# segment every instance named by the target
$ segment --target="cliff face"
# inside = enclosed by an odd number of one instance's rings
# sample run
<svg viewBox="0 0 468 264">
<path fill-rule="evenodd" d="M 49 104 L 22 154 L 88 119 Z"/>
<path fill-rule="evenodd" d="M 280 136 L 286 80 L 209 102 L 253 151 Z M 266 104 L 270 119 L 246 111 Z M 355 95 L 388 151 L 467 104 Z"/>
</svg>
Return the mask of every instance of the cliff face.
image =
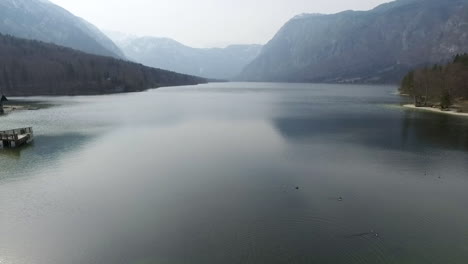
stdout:
<svg viewBox="0 0 468 264">
<path fill-rule="evenodd" d="M 42 42 L 17 38 L 0 34 L 0 87 L 3 93 L 8 96 L 60 95 L 91 95 L 141 91 L 162 86 L 188 85 L 206 83 L 206 79 L 153 68 L 109 57 L 88 54 L 68 48 Z"/>
<path fill-rule="evenodd" d="M 94 26 L 86 21 L 74 15 L 62 8 L 46 0 L 0 0 L 0 33 L 28 39 L 33 39 L 68 47 L 98 55 L 110 56 L 118 58 L 123 58 L 124 56 L 117 46 L 106 36 Z"/>
<path fill-rule="evenodd" d="M 360 12 L 348 11 L 332 15 L 304 15 L 296 17 L 289 21 L 263 49 L 260 55 L 244 69 L 239 79 L 253 81 L 323 82 L 383 82 L 394 83 L 399 81 L 408 70 L 425 64 L 442 63 L 450 59 L 456 54 L 468 52 L 468 0 L 401 0 L 382 5 L 370 11 Z"/>
</svg>

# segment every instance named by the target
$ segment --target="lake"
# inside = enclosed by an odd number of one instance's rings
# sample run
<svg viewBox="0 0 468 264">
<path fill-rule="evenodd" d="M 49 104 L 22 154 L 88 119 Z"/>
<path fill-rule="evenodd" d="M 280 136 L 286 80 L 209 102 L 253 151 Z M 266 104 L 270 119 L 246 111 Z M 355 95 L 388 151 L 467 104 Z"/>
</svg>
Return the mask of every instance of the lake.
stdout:
<svg viewBox="0 0 468 264">
<path fill-rule="evenodd" d="M 468 256 L 468 118 L 400 108 L 407 99 L 396 95 L 396 86 L 250 83 L 214 83 L 206 85 L 164 88 L 141 93 L 86 97 L 32 98 L 52 106 L 35 111 L 18 111 L 0 118 L 0 129 L 34 126 L 35 143 L 19 150 L 0 151 L 0 264 L 114 264 L 299 263 L 338 264 L 369 263 L 422 264 L 435 263 L 466 264 Z"/>
</svg>

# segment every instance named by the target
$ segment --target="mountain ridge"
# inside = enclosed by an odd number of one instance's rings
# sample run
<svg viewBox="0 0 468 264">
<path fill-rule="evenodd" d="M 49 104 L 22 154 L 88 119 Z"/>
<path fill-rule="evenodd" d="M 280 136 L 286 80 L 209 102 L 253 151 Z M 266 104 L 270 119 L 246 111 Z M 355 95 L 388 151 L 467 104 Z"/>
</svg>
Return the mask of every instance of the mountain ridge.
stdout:
<svg viewBox="0 0 468 264">
<path fill-rule="evenodd" d="M 95 26 L 83 19 L 74 15 L 70 12 L 59 6 L 47 0 L 2 0 L 0 3 L 0 33 L 11 35 L 21 38 L 38 40 L 72 48 L 93 54 L 113 57 L 118 58 L 124 58 L 123 54 L 115 44 Z"/>
<path fill-rule="evenodd" d="M 468 5 L 466 0 L 449 0 L 445 1 L 423 0 L 398 0 L 377 7 L 369 11 L 347 11 L 328 15 L 295 17 L 285 24 L 263 49 L 259 56 L 243 69 L 242 73 L 238 76 L 237 80 L 254 81 L 320 82 L 366 82 L 397 83 L 408 70 L 425 64 L 442 63 L 456 54 L 468 51 Z"/>
<path fill-rule="evenodd" d="M 238 44 L 230 45 L 224 48 L 196 48 L 190 47 L 170 38 L 145 36 L 141 37 L 131 36 L 127 38 L 115 33 L 107 33 L 110 38 L 117 44 L 128 58 L 132 60 L 148 66 L 160 68 L 187 74 L 201 76 L 208 78 L 228 80 L 233 78 L 241 72 L 242 68 L 252 61 L 259 53 L 263 46 L 255 44 L 250 45 Z"/>
</svg>

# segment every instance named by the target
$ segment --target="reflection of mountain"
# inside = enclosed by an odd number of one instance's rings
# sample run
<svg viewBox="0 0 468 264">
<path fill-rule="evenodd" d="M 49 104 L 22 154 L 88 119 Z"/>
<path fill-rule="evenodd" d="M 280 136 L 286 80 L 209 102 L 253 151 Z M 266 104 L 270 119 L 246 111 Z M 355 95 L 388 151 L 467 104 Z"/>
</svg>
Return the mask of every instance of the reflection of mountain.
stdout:
<svg viewBox="0 0 468 264">
<path fill-rule="evenodd" d="M 437 148 L 445 148 L 457 150 L 468 150 L 468 123 L 459 121 L 466 121 L 459 118 L 447 115 L 421 112 L 416 112 L 407 110 L 405 114 L 402 125 L 402 136 L 407 140 L 408 144 L 430 146 Z"/>
<path fill-rule="evenodd" d="M 343 143 L 355 143 L 376 146 L 384 148 L 402 148 L 401 141 L 396 142 L 391 139 L 400 138 L 397 132 L 399 124 L 398 119 L 385 117 L 378 115 L 364 115 L 357 116 L 344 113 L 338 114 L 323 115 L 327 117 L 321 117 L 309 118 L 305 117 L 301 118 L 290 118 L 278 119 L 274 121 L 275 125 L 286 139 L 302 143 L 313 142 L 325 142 L 329 139 L 331 141 L 343 141 Z"/>
<path fill-rule="evenodd" d="M 436 148 L 459 150 L 468 150 L 468 123 L 459 122 L 459 118 L 446 115 L 439 115 L 431 113 L 408 111 L 404 112 L 402 117 L 398 111 L 379 114 L 362 112 L 359 116 L 344 113 L 340 114 L 325 115 L 326 117 L 313 117 L 279 118 L 272 121 L 280 133 L 286 139 L 299 143 L 316 142 L 325 143 L 329 140 L 333 142 L 354 143 L 386 149 L 422 151 L 429 149 Z"/>
</svg>

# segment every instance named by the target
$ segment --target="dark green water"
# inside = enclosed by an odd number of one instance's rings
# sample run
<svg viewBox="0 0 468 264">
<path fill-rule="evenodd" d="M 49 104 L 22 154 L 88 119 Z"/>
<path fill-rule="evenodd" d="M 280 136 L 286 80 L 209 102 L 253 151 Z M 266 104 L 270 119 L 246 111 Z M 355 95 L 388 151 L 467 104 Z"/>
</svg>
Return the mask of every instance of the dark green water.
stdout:
<svg viewBox="0 0 468 264">
<path fill-rule="evenodd" d="M 0 264 L 121 264 L 244 263 L 391 264 L 468 263 L 468 118 L 407 110 L 398 107 L 405 99 L 393 94 L 397 87 L 294 84 L 256 84 L 228 83 L 154 90 L 146 93 L 95 97 L 60 98 L 37 98 L 57 106 L 35 111 L 16 112 L 0 119 L 0 129 L 34 125 L 36 136 L 35 144 L 19 151 L 0 151 Z"/>
</svg>

